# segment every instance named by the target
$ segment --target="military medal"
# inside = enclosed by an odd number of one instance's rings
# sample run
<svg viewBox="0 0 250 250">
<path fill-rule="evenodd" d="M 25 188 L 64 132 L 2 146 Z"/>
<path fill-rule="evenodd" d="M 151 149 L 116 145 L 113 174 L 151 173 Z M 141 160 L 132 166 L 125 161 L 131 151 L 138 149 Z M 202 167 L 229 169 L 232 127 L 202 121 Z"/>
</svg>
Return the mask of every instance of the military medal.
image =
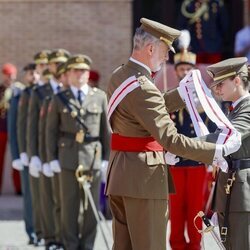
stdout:
<svg viewBox="0 0 250 250">
<path fill-rule="evenodd" d="M 85 134 L 83 130 L 80 130 L 80 131 L 76 133 L 76 135 L 75 140 L 79 143 L 83 143 Z"/>
</svg>

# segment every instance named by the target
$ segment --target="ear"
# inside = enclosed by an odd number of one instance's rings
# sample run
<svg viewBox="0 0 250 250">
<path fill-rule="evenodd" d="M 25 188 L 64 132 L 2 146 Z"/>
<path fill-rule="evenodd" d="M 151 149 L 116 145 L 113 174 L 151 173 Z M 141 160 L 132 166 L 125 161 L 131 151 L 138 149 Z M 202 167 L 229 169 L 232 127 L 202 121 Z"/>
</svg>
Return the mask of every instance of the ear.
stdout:
<svg viewBox="0 0 250 250">
<path fill-rule="evenodd" d="M 153 43 L 152 45 L 151 43 L 147 45 L 147 51 L 149 55 L 152 55 L 154 50 L 154 48 Z"/>
<path fill-rule="evenodd" d="M 234 79 L 236 87 L 237 85 L 238 87 L 241 83 L 241 78 L 238 76 L 237 75 Z"/>
</svg>

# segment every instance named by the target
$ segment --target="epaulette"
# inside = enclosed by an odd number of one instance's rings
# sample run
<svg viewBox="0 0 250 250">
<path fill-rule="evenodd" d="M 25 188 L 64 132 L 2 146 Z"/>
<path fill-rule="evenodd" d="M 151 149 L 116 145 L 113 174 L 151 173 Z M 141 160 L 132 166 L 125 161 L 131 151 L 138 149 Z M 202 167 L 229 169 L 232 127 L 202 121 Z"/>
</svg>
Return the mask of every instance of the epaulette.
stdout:
<svg viewBox="0 0 250 250">
<path fill-rule="evenodd" d="M 149 79 L 144 75 L 137 77 L 137 79 L 141 86 L 142 85 L 146 83 L 149 82 Z"/>
<path fill-rule="evenodd" d="M 117 67 L 112 73 L 113 74 L 117 72 L 117 71 L 121 69 L 124 64 L 122 64 L 122 65 Z"/>
<path fill-rule="evenodd" d="M 101 89 L 94 87 L 95 88 L 91 88 L 90 92 L 91 90 L 90 95 L 105 96 L 106 95 L 105 91 L 104 91 Z"/>
<path fill-rule="evenodd" d="M 25 84 L 24 84 L 20 82 L 14 82 L 14 86 L 19 89 L 22 90 L 26 89 L 25 88 Z"/>
</svg>

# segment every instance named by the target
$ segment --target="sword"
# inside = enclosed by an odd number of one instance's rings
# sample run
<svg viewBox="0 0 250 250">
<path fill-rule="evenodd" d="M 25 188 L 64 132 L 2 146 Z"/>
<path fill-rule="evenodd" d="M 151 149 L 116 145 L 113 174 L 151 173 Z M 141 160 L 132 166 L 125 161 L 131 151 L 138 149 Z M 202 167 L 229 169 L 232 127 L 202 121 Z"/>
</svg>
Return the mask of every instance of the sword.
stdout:
<svg viewBox="0 0 250 250">
<path fill-rule="evenodd" d="M 207 215 L 209 211 L 212 201 L 213 196 L 215 189 L 215 181 L 214 181 L 210 184 L 212 185 L 211 188 L 208 199 L 206 203 L 205 210 L 205 214 Z"/>
<path fill-rule="evenodd" d="M 107 237 L 104 230 L 103 226 L 101 222 L 104 222 L 105 225 L 108 229 L 108 226 L 104 217 L 101 212 L 97 210 L 92 194 L 90 190 L 92 178 L 94 177 L 84 174 L 84 170 L 82 165 L 78 165 L 80 166 L 77 169 L 75 174 L 76 174 L 77 181 L 81 184 L 85 194 L 85 196 L 90 203 L 90 204 L 96 220 L 101 232 L 103 238 L 107 249 L 109 250 L 111 249 L 109 246 Z M 86 205 L 86 200 L 85 202 L 85 207 Z"/>
<path fill-rule="evenodd" d="M 219 235 L 215 232 L 214 227 L 209 220 L 202 211 L 199 211 L 195 217 L 193 221 L 194 223 L 194 225 L 198 232 L 202 234 L 203 233 L 207 233 L 209 232 L 212 236 L 215 241 L 221 250 L 226 250 L 226 249 L 221 240 Z M 199 229 L 196 224 L 196 220 L 199 218 L 201 218 L 206 227 L 203 231 L 203 229 Z"/>
</svg>

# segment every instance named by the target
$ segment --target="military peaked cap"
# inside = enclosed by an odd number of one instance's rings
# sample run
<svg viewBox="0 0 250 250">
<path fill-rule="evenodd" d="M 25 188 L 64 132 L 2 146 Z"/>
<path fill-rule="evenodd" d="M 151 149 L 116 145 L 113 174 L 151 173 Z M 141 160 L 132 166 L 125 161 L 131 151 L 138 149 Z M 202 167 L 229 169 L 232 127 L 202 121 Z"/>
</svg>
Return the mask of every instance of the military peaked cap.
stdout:
<svg viewBox="0 0 250 250">
<path fill-rule="evenodd" d="M 48 61 L 49 59 L 49 63 L 57 63 L 66 62 L 70 56 L 70 54 L 67 50 L 63 49 L 55 49 L 57 50 L 53 50 L 49 56 Z"/>
<path fill-rule="evenodd" d="M 248 59 L 245 57 L 240 57 L 236 58 L 231 58 L 211 65 L 207 67 L 207 71 L 209 75 L 213 78 L 213 82 L 210 86 L 210 88 L 216 85 L 224 80 L 233 76 L 235 76 L 240 73 L 244 73 L 248 74 L 247 63 Z"/>
<path fill-rule="evenodd" d="M 39 52 L 34 55 L 34 60 L 35 64 L 47 64 L 48 62 L 48 57 L 51 52 L 50 50 L 43 50 Z"/>
<path fill-rule="evenodd" d="M 81 54 L 76 54 L 78 55 L 75 55 L 70 58 L 69 59 L 67 63 L 67 69 L 79 69 L 90 70 L 90 66 L 92 62 L 91 58 L 85 55 Z"/>
<path fill-rule="evenodd" d="M 180 36 L 181 32 L 168 26 L 162 24 L 155 21 L 150 20 L 145 18 L 141 18 L 140 20 L 142 29 L 147 32 L 166 43 L 169 46 L 170 50 L 174 52 L 175 54 L 175 50 L 172 45 L 172 44 L 176 38 Z"/>
</svg>

